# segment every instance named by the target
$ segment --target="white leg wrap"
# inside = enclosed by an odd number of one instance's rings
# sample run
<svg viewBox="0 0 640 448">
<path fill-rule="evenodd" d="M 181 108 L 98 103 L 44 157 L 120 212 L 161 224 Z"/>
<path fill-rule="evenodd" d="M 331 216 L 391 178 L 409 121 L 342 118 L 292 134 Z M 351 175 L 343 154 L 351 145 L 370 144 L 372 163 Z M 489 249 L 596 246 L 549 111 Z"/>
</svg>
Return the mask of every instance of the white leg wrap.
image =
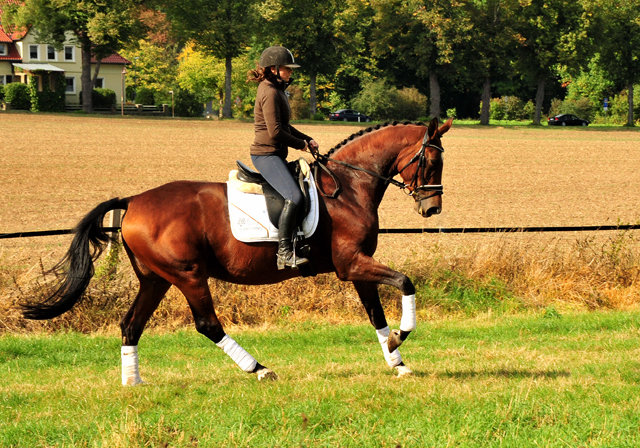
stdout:
<svg viewBox="0 0 640 448">
<path fill-rule="evenodd" d="M 226 334 L 219 343 L 215 344 L 222 349 L 240 368 L 246 372 L 252 372 L 257 365 L 257 361 L 233 339 Z"/>
<path fill-rule="evenodd" d="M 388 326 L 381 329 L 376 330 L 377 335 L 382 348 L 383 354 L 385 359 L 389 366 L 393 368 L 398 365 L 402 362 L 402 358 L 398 349 L 391 353 L 389 352 L 387 344 L 388 338 L 390 331 Z"/>
<path fill-rule="evenodd" d="M 411 295 L 402 297 L 402 316 L 399 330 L 409 332 L 416 328 L 416 311 L 415 294 Z"/>
<path fill-rule="evenodd" d="M 137 346 L 122 346 L 121 349 L 122 371 L 122 384 L 132 386 L 138 385 L 144 383 L 140 377 L 139 373 L 138 360 Z"/>
</svg>

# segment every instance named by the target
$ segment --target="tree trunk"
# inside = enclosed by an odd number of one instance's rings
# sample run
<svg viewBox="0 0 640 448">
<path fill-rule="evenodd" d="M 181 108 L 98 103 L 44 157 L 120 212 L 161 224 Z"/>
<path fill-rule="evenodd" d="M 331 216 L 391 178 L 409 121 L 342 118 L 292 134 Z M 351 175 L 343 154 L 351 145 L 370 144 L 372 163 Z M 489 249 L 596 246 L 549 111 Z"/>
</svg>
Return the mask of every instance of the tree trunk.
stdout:
<svg viewBox="0 0 640 448">
<path fill-rule="evenodd" d="M 94 73 L 92 77 L 92 81 L 91 82 L 92 88 L 95 86 L 99 73 L 101 65 L 101 59 L 97 59 L 96 66 Z M 124 94 L 123 92 L 123 96 L 124 98 Z"/>
<path fill-rule="evenodd" d="M 439 118 L 441 114 L 440 103 L 440 88 L 437 74 L 434 72 L 430 72 L 429 76 L 430 88 L 430 110 L 429 114 L 430 118 Z"/>
<path fill-rule="evenodd" d="M 92 93 L 93 85 L 91 74 L 91 50 L 92 44 L 90 38 L 85 34 L 80 35 L 81 47 L 82 68 L 81 77 L 82 104 L 84 113 L 93 113 Z"/>
<path fill-rule="evenodd" d="M 310 75 L 310 113 L 311 119 L 316 114 L 317 104 L 316 87 L 316 83 L 317 73 L 315 70 L 311 70 Z"/>
<path fill-rule="evenodd" d="M 231 92 L 232 70 L 232 60 L 231 56 L 227 56 L 225 66 L 225 95 L 223 109 L 223 118 L 232 118 L 231 101 Z"/>
<path fill-rule="evenodd" d="M 491 86 L 490 76 L 487 76 L 484 82 L 483 91 L 481 99 L 482 101 L 482 106 L 480 120 L 480 125 L 489 125 L 490 111 Z"/>
<path fill-rule="evenodd" d="M 633 82 L 629 80 L 628 89 L 628 121 L 627 125 L 630 126 L 634 126 L 633 107 Z"/>
<path fill-rule="evenodd" d="M 542 109 L 543 99 L 544 101 L 545 79 L 542 77 L 538 79 L 538 86 L 536 96 L 535 109 L 535 113 L 533 123 L 535 125 L 540 125 Z"/>
</svg>

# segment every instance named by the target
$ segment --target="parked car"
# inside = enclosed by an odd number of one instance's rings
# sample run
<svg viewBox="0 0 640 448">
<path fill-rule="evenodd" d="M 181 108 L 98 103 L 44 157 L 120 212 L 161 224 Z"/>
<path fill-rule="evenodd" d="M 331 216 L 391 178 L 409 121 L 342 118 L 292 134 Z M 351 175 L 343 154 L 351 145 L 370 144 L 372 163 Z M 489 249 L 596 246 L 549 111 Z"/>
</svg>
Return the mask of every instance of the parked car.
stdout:
<svg viewBox="0 0 640 448">
<path fill-rule="evenodd" d="M 575 115 L 571 114 L 561 114 L 554 117 L 549 117 L 548 121 L 548 125 L 563 126 L 586 126 L 591 122 L 580 118 Z"/>
<path fill-rule="evenodd" d="M 345 121 L 366 122 L 370 122 L 371 118 L 368 116 L 355 110 L 349 109 L 341 109 L 329 114 L 329 121 Z"/>
</svg>

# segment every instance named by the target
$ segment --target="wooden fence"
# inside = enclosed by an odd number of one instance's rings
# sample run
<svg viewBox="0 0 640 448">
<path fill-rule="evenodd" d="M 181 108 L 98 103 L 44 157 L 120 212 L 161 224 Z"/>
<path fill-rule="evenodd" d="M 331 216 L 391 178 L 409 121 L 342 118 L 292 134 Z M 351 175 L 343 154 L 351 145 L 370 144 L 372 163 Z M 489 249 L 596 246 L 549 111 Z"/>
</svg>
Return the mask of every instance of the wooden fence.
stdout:
<svg viewBox="0 0 640 448">
<path fill-rule="evenodd" d="M 109 108 L 104 108 L 94 107 L 94 113 L 111 114 L 138 115 L 145 116 L 171 116 L 172 113 L 170 105 L 150 106 L 137 104 L 137 105 L 114 106 Z M 65 110 L 69 112 L 83 111 L 82 105 L 65 105 Z"/>
</svg>

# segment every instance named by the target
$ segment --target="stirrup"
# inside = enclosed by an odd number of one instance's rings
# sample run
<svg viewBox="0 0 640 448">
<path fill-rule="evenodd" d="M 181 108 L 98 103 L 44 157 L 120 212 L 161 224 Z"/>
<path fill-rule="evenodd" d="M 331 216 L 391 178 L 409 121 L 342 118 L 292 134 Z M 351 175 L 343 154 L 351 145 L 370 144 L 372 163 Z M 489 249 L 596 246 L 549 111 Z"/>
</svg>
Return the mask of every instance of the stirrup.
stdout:
<svg viewBox="0 0 640 448">
<path fill-rule="evenodd" d="M 282 270 L 286 267 L 290 267 L 292 269 L 298 269 L 298 266 L 306 264 L 310 261 L 306 258 L 302 257 L 296 257 L 295 252 L 293 251 L 289 251 L 283 255 L 278 252 L 277 259 L 277 266 L 278 270 Z"/>
</svg>

